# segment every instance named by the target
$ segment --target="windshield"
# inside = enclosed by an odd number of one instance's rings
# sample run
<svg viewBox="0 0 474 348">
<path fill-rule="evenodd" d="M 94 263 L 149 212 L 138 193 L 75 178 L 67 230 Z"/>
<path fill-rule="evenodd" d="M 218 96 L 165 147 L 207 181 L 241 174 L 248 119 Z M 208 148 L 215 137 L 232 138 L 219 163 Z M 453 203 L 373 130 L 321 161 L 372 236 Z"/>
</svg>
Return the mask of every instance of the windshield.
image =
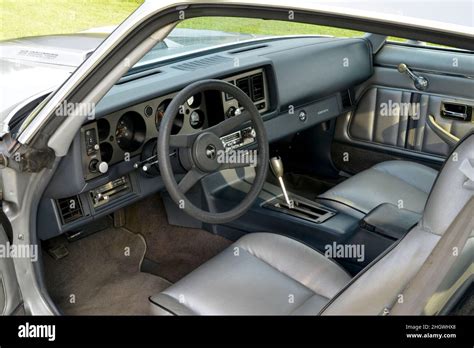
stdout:
<svg viewBox="0 0 474 348">
<path fill-rule="evenodd" d="M 296 22 L 290 18 L 286 21 L 231 17 L 201 17 L 182 20 L 165 40 L 154 48 L 135 65 L 131 71 L 135 71 L 137 68 L 156 63 L 171 57 L 175 57 L 224 45 L 229 45 L 273 37 L 310 35 L 340 37 L 359 37 L 364 34 L 358 31 Z M 472 30 L 473 18 L 473 2 L 464 0 L 453 0 L 454 7 L 443 6 L 443 1 L 420 1 L 413 4 L 407 0 L 389 0 L 383 3 L 377 0 L 350 1 L 336 0 L 329 1 L 318 1 L 319 6 L 326 8 L 344 12 L 357 14 L 361 16 L 375 16 L 386 21 L 397 20 L 404 22 L 420 22 L 452 30 L 456 29 L 461 31 Z M 402 38 L 390 36 L 388 41 L 411 42 L 410 38 Z M 430 11 L 421 11 L 429 6 Z"/>
<path fill-rule="evenodd" d="M 232 17 L 201 17 L 182 21 L 168 36 L 164 41 L 156 46 L 141 59 L 132 69 L 133 70 L 144 65 L 152 64 L 171 57 L 208 49 L 225 45 L 230 45 L 235 44 L 273 37 L 310 35 L 323 36 L 348 37 L 360 37 L 364 33 L 357 31 L 316 25 L 285 21 Z"/>
</svg>

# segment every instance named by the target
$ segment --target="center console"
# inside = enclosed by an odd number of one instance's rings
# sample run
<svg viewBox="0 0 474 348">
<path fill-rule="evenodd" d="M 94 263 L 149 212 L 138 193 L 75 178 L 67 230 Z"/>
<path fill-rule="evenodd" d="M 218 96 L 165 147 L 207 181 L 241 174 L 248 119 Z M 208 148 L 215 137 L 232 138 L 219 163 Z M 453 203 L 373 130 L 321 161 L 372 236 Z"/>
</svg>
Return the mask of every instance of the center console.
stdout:
<svg viewBox="0 0 474 348">
<path fill-rule="evenodd" d="M 303 197 L 290 191 L 287 192 L 282 179 L 279 186 L 267 182 L 253 206 L 246 214 L 236 221 L 223 225 L 208 226 L 216 233 L 223 235 L 231 239 L 236 239 L 245 234 L 251 232 L 260 231 L 281 234 L 300 241 L 325 254 L 331 249 L 357 250 L 361 251 L 363 255 L 337 254 L 328 255 L 340 264 L 354 276 L 404 236 L 422 217 L 418 214 L 404 210 L 387 203 L 378 206 L 361 219 L 346 212 L 338 211 L 333 208 L 327 207 L 324 200 L 314 200 Z M 242 200 L 252 185 L 254 172 L 248 168 L 243 169 L 205 178 L 204 187 L 208 188 L 212 201 L 208 202 L 210 208 L 225 211 L 234 207 L 236 203 Z M 277 178 L 283 174 L 283 165 L 277 161 L 272 164 L 272 169 Z M 171 217 L 170 223 L 180 224 L 182 220 Z"/>
</svg>

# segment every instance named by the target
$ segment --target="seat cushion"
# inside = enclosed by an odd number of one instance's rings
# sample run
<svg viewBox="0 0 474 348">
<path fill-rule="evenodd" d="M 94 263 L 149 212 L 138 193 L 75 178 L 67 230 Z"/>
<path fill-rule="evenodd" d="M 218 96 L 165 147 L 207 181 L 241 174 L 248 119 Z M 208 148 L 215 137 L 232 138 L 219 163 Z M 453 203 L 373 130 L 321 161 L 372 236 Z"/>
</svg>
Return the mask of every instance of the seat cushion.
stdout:
<svg viewBox="0 0 474 348">
<path fill-rule="evenodd" d="M 399 161 L 388 161 L 380 163 L 366 170 L 355 175 L 334 187 L 318 197 L 326 205 L 360 218 L 379 205 L 383 203 L 390 203 L 399 206 L 400 201 L 403 205 L 402 208 L 421 214 L 423 211 L 430 191 L 438 174 L 436 170 L 420 164 L 412 162 L 397 160 Z"/>
<path fill-rule="evenodd" d="M 340 266 L 304 244 L 283 236 L 269 233 L 252 233 L 243 237 L 212 259 L 161 293 L 150 298 L 155 314 L 198 315 L 315 315 L 352 279 Z"/>
</svg>

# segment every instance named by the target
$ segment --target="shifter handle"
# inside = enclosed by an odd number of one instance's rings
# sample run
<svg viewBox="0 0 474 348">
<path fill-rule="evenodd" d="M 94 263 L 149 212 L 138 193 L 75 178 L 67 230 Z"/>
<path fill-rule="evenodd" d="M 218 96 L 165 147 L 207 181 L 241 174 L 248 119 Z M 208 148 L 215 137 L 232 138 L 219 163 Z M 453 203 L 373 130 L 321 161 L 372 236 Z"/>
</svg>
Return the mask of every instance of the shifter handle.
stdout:
<svg viewBox="0 0 474 348">
<path fill-rule="evenodd" d="M 293 203 L 289 198 L 283 179 L 284 170 L 283 165 L 283 163 L 280 157 L 272 157 L 270 160 L 270 165 L 272 170 L 274 174 L 278 179 L 284 196 L 286 202 L 289 208 L 292 209 L 293 207 Z"/>
<path fill-rule="evenodd" d="M 272 171 L 277 178 L 283 177 L 284 174 L 284 170 L 283 163 L 280 157 L 272 157 L 270 160 L 270 164 Z"/>
</svg>

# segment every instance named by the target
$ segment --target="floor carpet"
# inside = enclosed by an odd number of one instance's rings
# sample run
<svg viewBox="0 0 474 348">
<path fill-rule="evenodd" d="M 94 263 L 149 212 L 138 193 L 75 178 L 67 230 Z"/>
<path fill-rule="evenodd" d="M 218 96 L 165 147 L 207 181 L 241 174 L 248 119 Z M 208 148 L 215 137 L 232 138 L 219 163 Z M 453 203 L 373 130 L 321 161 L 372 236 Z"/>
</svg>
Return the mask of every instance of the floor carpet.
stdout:
<svg viewBox="0 0 474 348">
<path fill-rule="evenodd" d="M 147 271 L 154 273 L 167 280 L 174 283 L 230 245 L 232 242 L 220 236 L 199 229 L 179 227 L 168 224 L 166 212 L 160 195 L 155 195 L 126 208 L 125 212 L 127 229 L 140 234 L 145 238 L 147 246 L 145 258 L 153 263 L 154 267 L 147 267 Z"/>
<path fill-rule="evenodd" d="M 150 306 L 148 297 L 161 291 L 171 284 L 167 281 L 155 275 L 140 272 L 140 265 L 146 250 L 146 245 L 143 237 L 121 228 L 109 228 L 84 238 L 68 244 L 69 255 L 59 260 L 55 260 L 44 252 L 44 258 L 45 279 L 50 294 L 53 300 L 65 314 L 76 315 L 143 315 L 150 314 Z"/>
</svg>

